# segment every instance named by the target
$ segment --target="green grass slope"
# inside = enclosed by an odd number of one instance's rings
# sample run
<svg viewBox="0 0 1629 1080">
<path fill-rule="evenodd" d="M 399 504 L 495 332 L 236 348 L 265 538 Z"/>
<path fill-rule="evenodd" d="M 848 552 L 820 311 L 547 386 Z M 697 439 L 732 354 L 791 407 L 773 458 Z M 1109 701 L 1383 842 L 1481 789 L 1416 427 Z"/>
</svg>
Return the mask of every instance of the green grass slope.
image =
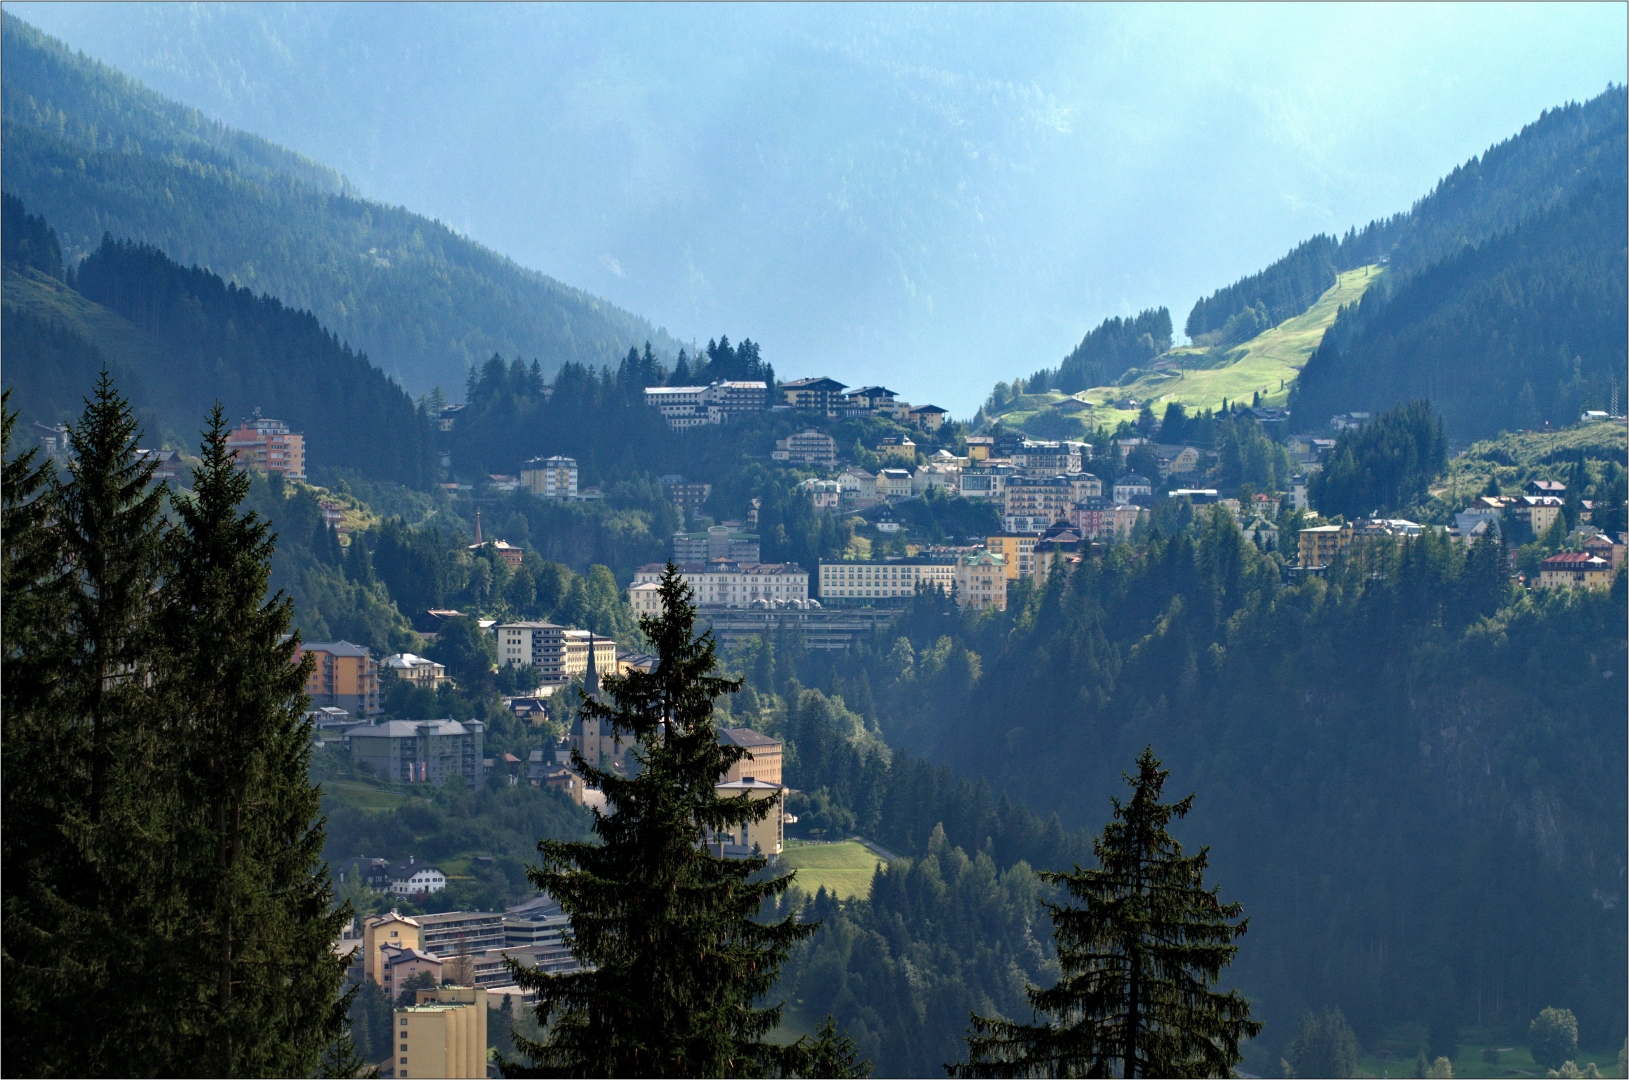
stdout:
<svg viewBox="0 0 1629 1080">
<path fill-rule="evenodd" d="M 1258 392 L 1264 404 L 1284 405 L 1293 382 L 1343 305 L 1355 305 L 1369 288 L 1383 280 L 1386 270 L 1378 266 L 1365 266 L 1339 274 L 1337 282 L 1306 311 L 1228 350 L 1180 347 L 1160 356 L 1147 368 L 1129 370 L 1117 386 L 1096 387 L 1071 396 L 1055 392 L 1015 397 L 999 414 L 1005 424 L 1030 430 L 1036 426 L 1059 431 L 1066 425 L 1039 420 L 1043 413 L 1052 413 L 1084 428 L 1095 426 L 1113 427 L 1136 418 L 1136 410 L 1117 409 L 1113 403 L 1125 399 L 1160 403 L 1181 402 L 1191 413 L 1200 409 L 1219 409 L 1224 401 L 1249 401 Z M 1163 411 L 1163 405 L 1156 405 L 1156 415 Z"/>
<path fill-rule="evenodd" d="M 812 895 L 822 887 L 840 899 L 865 898 L 869 896 L 875 868 L 883 862 L 881 858 L 858 841 L 816 844 L 790 840 L 780 858 L 780 867 L 797 871 L 795 882 L 799 888 Z"/>
</svg>

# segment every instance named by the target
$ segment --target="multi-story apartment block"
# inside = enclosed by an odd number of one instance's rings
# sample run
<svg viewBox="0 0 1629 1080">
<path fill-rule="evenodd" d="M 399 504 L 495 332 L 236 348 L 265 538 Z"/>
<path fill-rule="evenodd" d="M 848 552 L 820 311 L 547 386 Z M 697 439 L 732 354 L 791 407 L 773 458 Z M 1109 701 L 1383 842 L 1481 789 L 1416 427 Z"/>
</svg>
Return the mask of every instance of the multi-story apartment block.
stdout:
<svg viewBox="0 0 1629 1080">
<path fill-rule="evenodd" d="M 1546 588 L 1561 588 L 1606 590 L 1612 588 L 1613 568 L 1611 562 L 1588 552 L 1561 552 L 1542 561 L 1537 585 Z"/>
<path fill-rule="evenodd" d="M 420 948 L 445 960 L 463 952 L 478 952 L 507 945 L 505 917 L 497 912 L 454 911 L 442 913 L 414 916 L 420 927 Z"/>
<path fill-rule="evenodd" d="M 371 717 L 380 713 L 380 668 L 367 648 L 341 640 L 336 642 L 307 642 L 300 645 L 294 658 L 296 663 L 306 654 L 312 654 L 316 663 L 305 684 L 305 692 L 315 707 L 330 706 L 346 710 L 354 716 Z"/>
<path fill-rule="evenodd" d="M 770 603 L 808 600 L 808 573 L 796 564 L 739 563 L 721 560 L 705 564 L 688 563 L 679 567 L 683 578 L 693 591 L 696 604 L 705 607 L 745 608 L 761 601 Z M 635 590 L 642 584 L 656 584 L 665 570 L 664 564 L 648 564 L 637 569 L 629 595 L 631 604 L 635 602 Z"/>
<path fill-rule="evenodd" d="M 1115 503 L 1127 503 L 1138 497 L 1152 497 L 1152 485 L 1149 478 L 1133 473 L 1121 477 L 1113 486 L 1113 499 Z"/>
<path fill-rule="evenodd" d="M 395 1009 L 393 1016 L 393 1077 L 483 1078 L 487 1076 L 487 990 L 483 987 L 442 986 L 434 989 L 416 991 L 416 1005 Z"/>
<path fill-rule="evenodd" d="M 1018 470 L 1009 464 L 994 464 L 982 463 L 972 465 L 962 470 L 958 481 L 960 494 L 965 498 L 985 498 L 1004 501 L 1006 486 L 1009 480 L 1019 475 Z M 976 450 L 988 450 L 986 446 L 976 447 L 969 445 L 970 456 Z M 987 460 L 973 457 L 974 463 Z"/>
<path fill-rule="evenodd" d="M 667 496 L 688 519 L 698 513 L 710 496 L 711 484 L 686 480 L 684 476 L 677 474 L 665 474 L 658 479 Z"/>
<path fill-rule="evenodd" d="M 520 485 L 534 495 L 547 498 L 576 498 L 578 494 L 578 462 L 573 458 L 556 455 L 546 458 L 533 458 L 524 463 L 520 475 Z"/>
<path fill-rule="evenodd" d="M 1350 525 L 1326 525 L 1307 528 L 1300 530 L 1298 542 L 1299 565 L 1304 568 L 1328 566 L 1339 556 L 1345 553 L 1351 543 L 1352 529 Z"/>
<path fill-rule="evenodd" d="M 419 945 L 420 926 L 416 918 L 392 911 L 386 914 L 368 917 L 363 920 L 363 942 L 361 956 L 363 977 L 383 986 L 385 978 L 385 958 L 381 950 L 387 947 L 416 949 Z"/>
<path fill-rule="evenodd" d="M 841 501 L 864 506 L 874 502 L 879 498 L 877 477 L 863 468 L 856 466 L 845 470 L 837 477 L 840 493 Z"/>
<path fill-rule="evenodd" d="M 969 462 L 979 462 L 987 460 L 994 456 L 993 450 L 994 438 L 990 436 L 970 436 L 966 437 L 964 441 L 967 447 Z"/>
<path fill-rule="evenodd" d="M 840 395 L 847 385 L 826 377 L 812 377 L 779 384 L 784 404 L 796 410 L 814 412 L 830 417 L 836 416 L 841 402 Z"/>
<path fill-rule="evenodd" d="M 706 386 L 649 387 L 645 391 L 645 404 L 658 410 L 672 429 L 677 430 L 711 424 L 723 424 L 742 414 L 761 411 L 766 407 L 768 387 L 764 381 L 718 381 Z"/>
<path fill-rule="evenodd" d="M 305 480 L 303 434 L 291 432 L 287 424 L 279 420 L 260 418 L 258 411 L 253 417 L 243 422 L 227 436 L 227 450 L 234 455 L 240 466 L 252 467 L 263 473 L 279 473 L 292 479 Z"/>
<path fill-rule="evenodd" d="M 845 416 L 894 415 L 896 408 L 897 393 L 880 386 L 867 386 L 846 391 L 841 396 L 840 412 Z"/>
<path fill-rule="evenodd" d="M 835 480 L 811 479 L 803 480 L 799 485 L 799 490 L 807 494 L 816 510 L 835 510 L 840 506 L 842 493 L 841 485 Z"/>
<path fill-rule="evenodd" d="M 1081 472 L 1083 459 L 1090 459 L 1090 448 L 1083 443 L 1066 441 L 1037 441 L 1025 440 L 1012 457 L 1012 464 L 1027 478 L 1047 478 L 1059 475 Z"/>
<path fill-rule="evenodd" d="M 758 535 L 741 532 L 724 525 L 711 526 L 704 532 L 675 534 L 673 538 L 673 559 L 675 563 L 703 563 L 718 559 L 747 563 L 759 563 L 760 559 L 760 543 Z"/>
<path fill-rule="evenodd" d="M 531 665 L 536 669 L 542 685 L 560 685 L 569 681 L 566 659 L 566 627 L 544 621 L 522 621 L 497 625 L 493 629 L 497 642 L 499 664 L 514 666 Z"/>
<path fill-rule="evenodd" d="M 911 408 L 908 414 L 910 420 L 929 433 L 935 433 L 942 427 L 949 411 L 935 405 L 925 405 Z"/>
<path fill-rule="evenodd" d="M 986 538 L 987 551 L 1002 557 L 1009 582 L 1034 573 L 1035 565 L 1033 554 L 1042 529 L 1034 533 L 1009 533 L 993 535 Z"/>
<path fill-rule="evenodd" d="M 710 834 L 707 842 L 723 857 L 742 857 L 758 854 L 772 857 L 780 855 L 784 848 L 784 795 L 786 790 L 782 784 L 782 743 L 748 728 L 725 728 L 718 733 L 718 741 L 721 745 L 742 747 L 749 753 L 721 775 L 714 789 L 722 797 L 746 796 L 752 801 L 774 799 L 777 805 L 762 820 L 735 827 L 731 832 Z"/>
<path fill-rule="evenodd" d="M 1003 527 L 1006 532 L 1041 532 L 1055 522 L 1070 520 L 1074 505 L 1082 499 L 1102 493 L 1101 481 L 1091 474 L 1079 473 L 1042 479 L 1015 477 L 1008 479 L 1005 485 Z"/>
<path fill-rule="evenodd" d="M 820 563 L 818 572 L 821 602 L 831 605 L 874 605 L 879 601 L 901 601 L 914 595 L 918 585 L 940 588 L 948 594 L 955 585 L 955 564 L 953 560 L 918 556 L 910 558 L 880 562 L 850 562 Z"/>
<path fill-rule="evenodd" d="M 900 498 L 909 497 L 913 490 L 913 475 L 911 471 L 900 468 L 883 468 L 877 476 L 878 494 L 884 498 Z"/>
<path fill-rule="evenodd" d="M 955 567 L 956 596 L 959 607 L 968 608 L 1005 610 L 1007 598 L 1007 575 L 1005 561 L 1000 555 L 987 551 L 980 551 L 963 557 Z"/>
<path fill-rule="evenodd" d="M 353 762 L 364 765 L 391 782 L 425 782 L 441 786 L 453 775 L 461 776 L 470 788 L 476 788 L 483 780 L 484 722 L 473 720 L 462 722 L 449 719 L 422 721 L 395 720 L 373 725 L 359 725 L 348 730 L 345 735 Z"/>
<path fill-rule="evenodd" d="M 567 680 L 586 676 L 590 669 L 590 656 L 592 652 L 593 670 L 602 673 L 615 673 L 617 669 L 617 648 L 614 640 L 603 636 L 596 635 L 587 630 L 569 629 L 564 633 L 565 655 L 565 669 Z"/>
<path fill-rule="evenodd" d="M 837 447 L 834 439 L 826 433 L 810 429 L 776 441 L 776 449 L 771 453 L 774 460 L 788 462 L 792 464 L 811 464 L 833 469 L 837 462 Z"/>
<path fill-rule="evenodd" d="M 897 460 L 914 467 L 916 461 L 917 449 L 915 442 L 907 437 L 901 436 L 889 436 L 881 440 L 875 451 L 884 461 Z"/>
<path fill-rule="evenodd" d="M 1107 536 L 1113 536 L 1115 523 L 1115 502 L 1098 496 L 1084 499 L 1077 503 L 1073 510 L 1071 522 L 1084 538 L 1092 540 Z"/>
</svg>

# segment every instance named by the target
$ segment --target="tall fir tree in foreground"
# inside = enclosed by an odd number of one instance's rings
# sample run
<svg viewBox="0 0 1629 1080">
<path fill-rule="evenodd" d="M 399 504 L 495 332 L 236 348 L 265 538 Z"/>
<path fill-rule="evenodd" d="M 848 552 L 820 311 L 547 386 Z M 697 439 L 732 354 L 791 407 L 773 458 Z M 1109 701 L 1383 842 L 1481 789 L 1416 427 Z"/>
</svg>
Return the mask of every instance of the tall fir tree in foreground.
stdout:
<svg viewBox="0 0 1629 1080">
<path fill-rule="evenodd" d="M 967 1063 L 950 1068 L 953 1075 L 969 1077 L 1070 1076 L 1227 1076 L 1240 1058 L 1239 1042 L 1260 1033 L 1261 1024 L 1249 1018 L 1249 1005 L 1236 990 L 1223 995 L 1210 989 L 1237 952 L 1235 941 L 1248 928 L 1239 904 L 1222 904 L 1215 889 L 1202 888 L 1208 848 L 1188 857 L 1166 829 L 1171 819 L 1190 812 L 1193 795 L 1171 805 L 1159 802 L 1168 773 L 1147 747 L 1137 759 L 1138 775 L 1125 777 L 1134 794 L 1128 804 L 1113 799 L 1113 819 L 1094 843 L 1099 868 L 1040 874 L 1047 882 L 1060 884 L 1080 906 L 1048 903 L 1064 977 L 1052 988 L 1027 991 L 1033 1008 L 1053 1020 L 1033 1025 L 973 1015 Z"/>
<path fill-rule="evenodd" d="M 163 964 L 162 940 L 177 924 L 177 913 L 163 888 L 169 824 L 164 785 L 154 777 L 160 754 L 154 677 L 158 640 L 156 600 L 162 557 L 162 490 L 149 485 L 155 465 L 137 453 L 138 430 L 129 406 L 103 371 L 79 423 L 69 429 L 70 462 L 66 480 L 49 469 L 37 509 L 6 503 L 24 525 L 17 540 L 38 560 L 40 543 L 60 565 L 43 575 L 20 572 L 15 580 L 19 613 L 57 618 L 7 636 L 7 684 L 16 673 L 26 705 L 6 717 L 6 1046 L 8 1071 L 37 1075 L 136 1074 L 163 1052 L 159 1002 L 132 1001 L 133 992 Z"/>
<path fill-rule="evenodd" d="M 251 484 L 226 445 L 229 424 L 217 403 L 204 434 L 192 493 L 174 497 L 177 524 L 168 537 L 169 572 L 162 595 L 162 627 L 167 656 L 162 687 L 175 759 L 177 864 L 173 878 L 197 937 L 178 976 L 196 1012 L 185 1030 L 183 1059 L 218 1075 L 309 1075 L 343 1028 L 346 1003 L 338 995 L 345 969 L 330 948 L 351 913 L 336 905 L 322 852 L 325 836 L 320 816 L 320 791 L 308 778 L 312 736 L 303 689 L 312 661 L 295 662 L 298 640 L 289 633 L 294 605 L 283 593 L 266 598 L 274 540 L 266 520 L 239 510 Z"/>
<path fill-rule="evenodd" d="M 766 858 L 726 859 L 707 850 L 711 838 L 765 818 L 774 801 L 718 797 L 714 784 L 747 751 L 719 744 L 712 714 L 715 699 L 739 689 L 740 682 L 714 676 L 715 646 L 710 632 L 696 638 L 691 591 L 671 564 L 659 584 L 664 614 L 640 621 L 660 660 L 655 672 L 605 678 L 609 706 L 584 695 L 582 714 L 636 739 L 637 773 L 629 778 L 592 766 L 574 752 L 573 765 L 586 782 L 604 792 L 609 810 L 594 822 L 599 842 L 541 841 L 542 866 L 529 872 L 533 883 L 555 896 L 570 919 L 569 945 L 586 970 L 557 976 L 510 964 L 518 984 L 537 993 L 537 1015 L 547 1034 L 541 1042 L 515 1039 L 530 1064 L 505 1063 L 508 1076 L 687 1076 L 835 1075 L 862 1070 L 849 1044 L 828 1025 L 819 1038 L 781 1046 L 764 1040 L 780 1021 L 783 1005 L 761 1006 L 792 946 L 816 930 L 793 915 L 773 924 L 754 921 L 764 902 L 785 892 L 793 876 L 765 877 Z"/>
</svg>

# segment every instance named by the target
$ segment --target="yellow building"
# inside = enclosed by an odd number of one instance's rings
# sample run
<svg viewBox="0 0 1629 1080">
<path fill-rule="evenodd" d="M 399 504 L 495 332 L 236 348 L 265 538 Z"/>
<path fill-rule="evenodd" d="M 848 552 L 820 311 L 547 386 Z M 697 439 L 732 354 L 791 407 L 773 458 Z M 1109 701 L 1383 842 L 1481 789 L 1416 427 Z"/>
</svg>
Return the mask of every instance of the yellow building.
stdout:
<svg viewBox="0 0 1629 1080">
<path fill-rule="evenodd" d="M 959 606 L 963 608 L 974 607 L 982 610 L 993 607 L 999 610 L 1005 610 L 1007 599 L 1007 579 L 1006 561 L 1001 555 L 986 551 L 981 551 L 964 557 L 956 568 L 956 593 Z"/>
<path fill-rule="evenodd" d="M 457 1078 L 485 1077 L 487 1073 L 487 1015 L 486 990 L 481 987 L 443 987 L 433 990 L 418 990 L 415 1006 L 394 1010 L 395 1051 L 391 1059 L 394 1077 Z"/>
<path fill-rule="evenodd" d="M 732 782 L 748 779 L 779 785 L 782 781 L 783 746 L 780 741 L 747 728 L 724 728 L 719 731 L 718 742 L 722 745 L 740 746 L 748 751 L 748 755 L 737 762 L 721 777 L 721 782 Z"/>
<path fill-rule="evenodd" d="M 1611 588 L 1613 573 L 1612 563 L 1588 552 L 1563 552 L 1545 559 L 1541 564 L 1538 585 L 1544 588 L 1573 588 L 1606 590 Z"/>
<path fill-rule="evenodd" d="M 986 537 L 987 550 L 1004 558 L 1006 566 L 1006 575 L 1009 581 L 1028 576 L 1034 571 L 1033 551 L 1041 536 L 1032 534 L 1001 534 Z"/>
<path fill-rule="evenodd" d="M 764 818 L 735 827 L 730 833 L 714 833 L 711 842 L 716 852 L 722 856 L 744 857 L 749 855 L 778 856 L 784 850 L 784 794 L 786 789 L 779 782 L 771 783 L 751 776 L 738 780 L 721 782 L 714 786 L 719 797 L 737 797 L 744 795 L 754 802 L 772 798 L 778 803 Z"/>
<path fill-rule="evenodd" d="M 880 599 L 905 599 L 914 595 L 918 584 L 940 588 L 949 593 L 954 583 L 954 564 L 921 556 L 881 562 L 850 562 L 820 563 L 818 570 L 821 602 L 848 601 L 863 603 Z"/>
<path fill-rule="evenodd" d="M 615 640 L 584 630 L 571 629 L 564 632 L 565 658 L 565 669 L 567 680 L 586 675 L 589 665 L 589 654 L 591 641 L 596 671 L 609 674 L 617 672 L 616 647 Z"/>
<path fill-rule="evenodd" d="M 393 911 L 388 914 L 370 917 L 363 924 L 363 954 L 364 976 L 382 986 L 384 982 L 384 956 L 382 949 L 387 946 L 417 949 L 420 945 L 420 924 L 414 919 Z"/>
</svg>

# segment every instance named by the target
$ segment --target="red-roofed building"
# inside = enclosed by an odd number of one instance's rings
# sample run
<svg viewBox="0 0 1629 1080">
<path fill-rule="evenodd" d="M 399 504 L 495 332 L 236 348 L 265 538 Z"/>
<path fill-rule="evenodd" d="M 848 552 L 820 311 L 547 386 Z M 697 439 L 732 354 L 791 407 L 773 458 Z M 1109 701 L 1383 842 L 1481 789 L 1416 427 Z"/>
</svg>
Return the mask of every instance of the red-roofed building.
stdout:
<svg viewBox="0 0 1629 1080">
<path fill-rule="evenodd" d="M 1545 559 L 1541 564 L 1538 585 L 1544 588 L 1576 588 L 1609 589 L 1612 581 L 1612 563 L 1588 552 L 1563 552 Z"/>
</svg>

